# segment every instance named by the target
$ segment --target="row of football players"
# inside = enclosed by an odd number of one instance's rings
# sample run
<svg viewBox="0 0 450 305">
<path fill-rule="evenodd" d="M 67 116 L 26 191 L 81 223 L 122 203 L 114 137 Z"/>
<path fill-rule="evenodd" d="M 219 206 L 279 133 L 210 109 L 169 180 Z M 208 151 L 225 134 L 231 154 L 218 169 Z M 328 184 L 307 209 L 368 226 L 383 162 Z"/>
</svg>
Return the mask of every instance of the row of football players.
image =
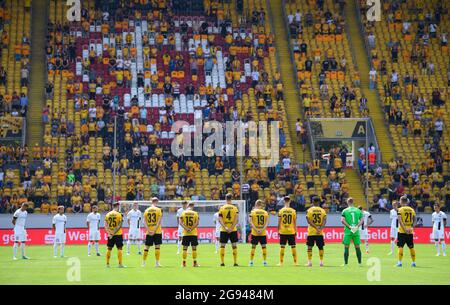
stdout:
<svg viewBox="0 0 450 305">
<path fill-rule="evenodd" d="M 348 251 L 351 240 L 354 244 L 359 263 L 361 263 L 360 239 L 365 239 L 366 251 L 368 253 L 368 227 L 373 223 L 372 216 L 368 212 L 354 207 L 353 199 L 349 198 L 348 202 L 349 207 L 342 212 L 342 222 L 344 226 L 344 265 L 348 264 Z M 391 222 L 391 255 L 394 249 L 396 240 L 399 248 L 399 266 L 403 256 L 403 247 L 406 243 L 411 250 L 411 255 L 415 266 L 415 255 L 412 235 L 415 222 L 415 215 L 414 210 L 408 207 L 409 202 L 405 196 L 400 199 L 402 207 L 398 209 L 396 201 L 390 214 Z M 234 262 L 237 266 L 237 235 L 238 209 L 233 205 L 229 196 L 226 202 L 213 217 L 216 224 L 216 253 L 220 243 L 221 264 L 224 265 L 225 244 L 230 240 L 232 244 Z M 177 212 L 177 219 L 179 226 L 179 233 L 178 254 L 183 245 L 183 265 L 186 265 L 187 248 L 191 245 L 194 265 L 197 265 L 197 229 L 199 218 L 198 214 L 193 210 L 194 204 L 185 202 Z M 326 212 L 320 208 L 318 198 L 313 198 L 313 206 L 307 211 L 308 233 L 307 241 L 308 249 L 308 266 L 311 266 L 312 247 L 316 244 L 319 249 L 320 265 L 323 266 L 323 229 L 326 224 Z M 280 266 L 284 260 L 284 249 L 287 243 L 291 247 L 294 263 L 297 264 L 297 258 L 295 237 L 296 231 L 296 211 L 289 207 L 291 200 L 287 196 L 284 200 L 286 206 L 278 212 L 278 228 L 280 236 Z M 156 266 L 159 266 L 159 252 L 162 241 L 161 226 L 162 210 L 157 207 L 158 199 L 153 197 L 152 204 L 144 213 L 144 224 L 147 232 L 143 260 L 144 266 L 148 253 L 148 249 L 154 245 L 155 251 Z M 266 230 L 268 223 L 268 213 L 262 209 L 263 205 L 262 201 L 258 201 L 248 217 L 252 230 L 250 264 L 252 266 L 256 245 L 261 244 L 263 254 L 264 264 L 266 266 Z M 122 226 L 123 219 L 117 204 L 112 211 L 105 216 L 105 228 L 108 234 L 107 266 L 109 263 L 111 251 L 114 246 L 118 247 L 119 265 L 122 266 L 122 249 L 123 245 Z M 14 231 L 14 258 L 15 260 L 19 242 L 22 252 L 22 257 L 26 259 L 24 244 L 26 240 L 25 222 L 27 207 L 25 203 L 21 209 L 17 210 L 13 217 Z M 53 227 L 55 231 L 54 248 L 54 256 L 57 257 L 57 247 L 60 246 L 60 255 L 64 257 L 64 249 L 67 218 L 64 214 L 64 207 L 59 207 L 58 212 L 53 218 Z M 446 225 L 446 214 L 435 204 L 435 211 L 432 215 L 433 225 L 433 233 L 438 254 L 440 256 L 440 244 L 445 257 L 444 229 Z M 140 254 L 140 230 L 139 225 L 142 215 L 136 203 L 127 215 L 129 230 L 127 245 L 127 254 L 129 254 L 130 243 L 136 242 Z M 95 245 L 97 255 L 99 256 L 99 243 L 100 237 L 99 228 L 101 216 L 94 205 L 92 213 L 87 216 L 87 223 L 89 230 L 88 255 L 90 255 L 92 245 Z"/>
</svg>

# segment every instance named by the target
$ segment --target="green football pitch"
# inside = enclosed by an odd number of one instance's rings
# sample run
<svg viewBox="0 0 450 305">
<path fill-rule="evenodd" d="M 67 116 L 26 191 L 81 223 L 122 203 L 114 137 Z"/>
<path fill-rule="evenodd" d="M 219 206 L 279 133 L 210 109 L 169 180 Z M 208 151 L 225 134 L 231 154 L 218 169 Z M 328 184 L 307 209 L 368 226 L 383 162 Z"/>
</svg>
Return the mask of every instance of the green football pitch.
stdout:
<svg viewBox="0 0 450 305">
<path fill-rule="evenodd" d="M 233 267 L 231 249 L 228 244 L 226 251 L 226 267 L 219 267 L 219 255 L 214 253 L 214 246 L 210 244 L 200 245 L 198 251 L 199 268 L 192 268 L 192 260 L 189 255 L 187 268 L 181 268 L 181 255 L 176 254 L 176 245 L 162 245 L 161 254 L 161 268 L 154 268 L 154 253 L 151 249 L 146 267 L 141 267 L 141 256 L 138 255 L 136 246 L 132 246 L 131 256 L 124 256 L 125 269 L 117 268 L 117 252 L 114 248 L 111 259 L 111 268 L 105 268 L 105 246 L 101 246 L 102 257 L 87 256 L 87 246 L 66 246 L 64 258 L 53 258 L 53 246 L 27 246 L 27 254 L 31 259 L 12 261 L 12 247 L 0 247 L 0 284 L 205 284 L 343 284 L 450 284 L 450 257 L 436 257 L 434 245 L 416 245 L 418 268 L 411 268 L 408 248 L 405 249 L 403 268 L 394 267 L 397 260 L 396 254 L 388 257 L 389 244 L 370 244 L 370 255 L 364 254 L 362 267 L 358 266 L 354 250 L 350 251 L 349 267 L 341 267 L 343 260 L 343 246 L 339 244 L 328 244 L 325 248 L 325 267 L 319 267 L 318 255 L 316 247 L 313 253 L 313 268 L 305 267 L 306 259 L 306 246 L 302 244 L 298 245 L 299 266 L 293 266 L 290 248 L 286 249 L 284 266 L 280 267 L 276 266 L 279 258 L 279 246 L 275 244 L 268 245 L 268 267 L 262 266 L 261 249 L 257 249 L 254 266 L 248 268 L 250 245 L 238 245 L 238 259 L 239 267 Z"/>
</svg>

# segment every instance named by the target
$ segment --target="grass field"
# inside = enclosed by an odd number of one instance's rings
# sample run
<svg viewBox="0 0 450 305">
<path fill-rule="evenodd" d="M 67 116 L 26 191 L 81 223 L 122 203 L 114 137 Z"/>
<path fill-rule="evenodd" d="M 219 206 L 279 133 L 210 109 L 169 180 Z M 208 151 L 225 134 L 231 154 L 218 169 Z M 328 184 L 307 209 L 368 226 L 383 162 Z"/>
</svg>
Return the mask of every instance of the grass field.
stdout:
<svg viewBox="0 0 450 305">
<path fill-rule="evenodd" d="M 239 267 L 232 267 L 231 247 L 227 245 L 226 260 L 227 267 L 219 267 L 219 256 L 214 253 L 214 245 L 199 245 L 198 256 L 200 268 L 193 268 L 191 258 L 188 256 L 188 267 L 181 268 L 181 255 L 176 255 L 176 245 L 162 245 L 161 256 L 162 268 L 154 268 L 154 251 L 150 251 L 146 268 L 140 266 L 141 259 L 133 246 L 131 256 L 124 255 L 124 264 L 129 268 L 123 269 L 117 268 L 117 251 L 113 250 L 110 269 L 105 268 L 105 246 L 101 247 L 103 257 L 87 256 L 87 246 L 67 246 L 65 250 L 66 258 L 53 258 L 53 246 L 31 246 L 27 248 L 28 261 L 22 260 L 12 261 L 12 247 L 0 247 L 0 284 L 418 284 L 450 284 L 450 257 L 435 257 L 434 245 L 416 245 L 418 267 L 413 269 L 410 265 L 409 251 L 406 249 L 403 268 L 394 267 L 397 255 L 387 256 L 389 244 L 371 244 L 371 255 L 363 255 L 363 267 L 358 267 L 354 250 L 350 251 L 349 267 L 339 267 L 343 262 L 343 246 L 339 244 L 328 244 L 325 248 L 325 268 L 318 267 L 317 249 L 314 249 L 313 268 L 304 267 L 306 260 L 306 245 L 298 245 L 299 266 L 293 266 L 290 248 L 286 251 L 284 267 L 278 267 L 279 246 L 274 244 L 268 246 L 268 266 L 263 268 L 260 249 L 257 249 L 254 267 L 248 267 L 250 245 L 238 245 L 238 257 Z M 67 274 L 74 270 L 72 265 L 68 265 L 72 257 L 79 258 L 80 282 L 69 281 Z M 380 281 L 368 281 L 368 275 L 372 274 L 375 267 L 367 265 L 369 258 L 378 258 L 380 263 Z"/>
</svg>

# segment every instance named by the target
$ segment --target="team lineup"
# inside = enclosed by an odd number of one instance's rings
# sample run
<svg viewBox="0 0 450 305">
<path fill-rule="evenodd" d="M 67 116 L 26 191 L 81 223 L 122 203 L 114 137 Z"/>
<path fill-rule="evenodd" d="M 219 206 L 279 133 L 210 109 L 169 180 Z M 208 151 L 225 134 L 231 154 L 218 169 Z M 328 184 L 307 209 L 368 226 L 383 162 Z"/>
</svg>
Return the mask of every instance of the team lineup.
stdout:
<svg viewBox="0 0 450 305">
<path fill-rule="evenodd" d="M 155 197 L 151 199 L 151 205 L 142 213 L 137 202 L 133 204 L 132 209 L 127 212 L 126 217 L 129 227 L 125 254 L 130 255 L 130 245 L 137 245 L 138 254 L 142 256 L 141 266 L 145 267 L 150 250 L 154 246 L 155 267 L 161 267 L 160 252 L 162 241 L 162 228 L 163 210 L 158 205 L 159 199 Z M 409 199 L 405 196 L 394 202 L 390 215 L 391 224 L 390 235 L 391 242 L 389 255 L 393 255 L 396 245 L 398 249 L 398 258 L 397 267 L 403 267 L 403 249 L 405 245 L 409 248 L 412 267 L 416 267 L 416 254 L 414 246 L 414 228 L 416 224 L 416 213 L 409 205 Z M 344 227 L 343 243 L 344 247 L 344 267 L 348 265 L 350 248 L 350 243 L 354 244 L 358 265 L 362 265 L 361 240 L 365 245 L 365 252 L 369 254 L 369 228 L 374 221 L 371 214 L 360 207 L 356 207 L 353 198 L 347 198 L 348 207 L 342 211 L 341 220 Z M 231 242 L 233 265 L 238 267 L 238 230 L 239 208 L 233 204 L 231 195 L 226 195 L 226 201 L 214 215 L 215 231 L 215 252 L 220 254 L 220 266 L 225 266 L 225 249 L 228 242 Z M 182 266 L 186 268 L 188 254 L 192 255 L 192 265 L 199 268 L 198 257 L 198 230 L 200 217 L 193 202 L 183 201 L 176 214 L 178 226 L 178 254 L 182 253 Z M 325 244 L 323 231 L 327 223 L 327 212 L 320 207 L 320 199 L 316 196 L 312 201 L 313 205 L 306 211 L 307 231 L 307 262 L 305 266 L 312 267 L 312 250 L 315 245 L 319 251 L 320 267 L 324 266 L 324 248 Z M 286 196 L 283 200 L 284 206 L 278 211 L 279 255 L 279 266 L 283 266 L 286 244 L 290 247 L 294 266 L 298 264 L 296 244 L 297 224 L 297 211 L 290 207 L 290 198 Z M 269 222 L 269 215 L 262 200 L 257 200 L 248 217 L 251 233 L 250 241 L 251 245 L 249 266 L 253 266 L 256 249 L 260 244 L 263 260 L 263 265 L 267 266 L 267 229 Z M 111 255 L 114 247 L 116 248 L 119 269 L 126 267 L 123 263 L 123 252 L 124 243 L 122 227 L 125 216 L 120 212 L 120 204 L 113 204 L 113 210 L 106 214 L 104 227 L 107 234 L 106 266 L 110 267 Z M 26 234 L 27 202 L 14 213 L 12 222 L 14 226 L 13 260 L 17 260 L 17 253 L 20 246 L 22 259 L 28 259 L 25 253 Z M 60 257 L 64 257 L 64 248 L 66 241 L 66 231 L 67 217 L 64 213 L 64 207 L 60 206 L 52 220 L 52 228 L 54 232 L 53 257 L 58 258 L 58 247 Z M 446 247 L 444 239 L 444 231 L 447 224 L 446 214 L 440 210 L 440 206 L 435 204 L 432 216 L 433 229 L 432 234 L 438 256 L 446 256 Z M 101 216 L 96 205 L 92 205 L 92 212 L 86 217 L 86 223 L 89 230 L 88 255 L 90 257 L 93 246 L 97 256 L 101 256 L 99 245 Z M 142 221 L 146 233 L 143 253 L 141 249 L 142 244 L 140 225 Z"/>
</svg>

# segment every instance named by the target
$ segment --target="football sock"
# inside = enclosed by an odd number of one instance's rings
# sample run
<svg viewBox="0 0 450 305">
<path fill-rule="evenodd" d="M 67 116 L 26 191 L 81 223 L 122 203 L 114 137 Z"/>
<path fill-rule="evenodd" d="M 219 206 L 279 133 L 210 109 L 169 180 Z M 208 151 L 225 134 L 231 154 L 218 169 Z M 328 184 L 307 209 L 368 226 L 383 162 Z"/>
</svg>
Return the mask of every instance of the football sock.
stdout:
<svg viewBox="0 0 450 305">
<path fill-rule="evenodd" d="M 99 253 L 99 243 L 97 242 L 96 241 L 95 246 L 96 252 Z"/>
<path fill-rule="evenodd" d="M 22 256 L 25 256 L 25 243 L 21 243 L 20 248 L 21 248 L 21 252 Z"/>
<path fill-rule="evenodd" d="M 319 257 L 322 262 L 324 255 L 324 250 L 319 250 Z"/>
<path fill-rule="evenodd" d="M 416 253 L 414 248 L 410 248 L 410 253 L 412 261 L 415 262 L 416 260 Z"/>
<path fill-rule="evenodd" d="M 441 245 L 443 254 L 446 254 L 446 245 L 445 241 L 441 241 Z M 22 244 L 23 246 L 25 245 L 23 244 Z"/>
<path fill-rule="evenodd" d="M 291 250 L 293 258 L 295 265 L 297 262 L 297 252 L 295 247 L 291 247 Z"/>
<path fill-rule="evenodd" d="M 280 263 L 283 263 L 284 261 L 284 256 L 285 248 L 283 247 L 281 248 L 280 249 Z"/>
<path fill-rule="evenodd" d="M 131 252 L 130 251 L 130 241 L 128 238 L 126 245 L 127 249 L 127 253 Z"/>
<path fill-rule="evenodd" d="M 182 257 L 184 263 L 185 262 L 187 257 L 187 249 L 183 249 L 182 253 Z"/>
<path fill-rule="evenodd" d="M 161 249 L 157 248 L 155 250 L 155 260 L 158 261 L 160 260 L 160 250 Z"/>
<path fill-rule="evenodd" d="M 148 256 L 148 252 L 149 250 L 148 249 L 144 249 L 143 257 L 143 261 L 145 262 Z"/>
<path fill-rule="evenodd" d="M 192 250 L 192 257 L 194 262 L 196 262 L 197 258 L 197 250 L 195 249 L 196 250 Z"/>
<path fill-rule="evenodd" d="M 233 248 L 232 251 L 233 258 L 234 264 L 237 264 L 237 248 Z"/>
<path fill-rule="evenodd" d="M 312 249 L 308 249 L 307 252 L 308 261 L 311 261 L 312 257 Z"/>
<path fill-rule="evenodd" d="M 181 245 L 181 241 L 179 239 L 177 243 L 178 252 L 180 252 Z"/>
<path fill-rule="evenodd" d="M 64 256 L 64 246 L 66 246 L 62 243 L 61 242 L 60 248 L 60 252 L 61 256 Z"/>
<path fill-rule="evenodd" d="M 91 253 L 91 245 L 92 247 L 91 242 L 89 242 L 88 245 L 88 255 L 92 254 Z"/>
<path fill-rule="evenodd" d="M 369 243 L 367 239 L 365 242 L 365 249 L 367 253 L 369 250 Z"/>
<path fill-rule="evenodd" d="M 111 251 L 109 248 L 106 253 L 106 262 L 108 266 L 110 262 L 111 253 Z"/>
<path fill-rule="evenodd" d="M 266 261 L 267 257 L 267 249 L 265 246 L 263 249 L 262 247 L 263 260 Z"/>
<path fill-rule="evenodd" d="M 13 248 L 13 256 L 16 257 L 17 253 L 18 243 L 14 243 Z"/>
<path fill-rule="evenodd" d="M 435 242 L 435 246 L 438 256 L 440 253 L 440 251 L 439 242 Z"/>
<path fill-rule="evenodd" d="M 362 258 L 361 252 L 361 248 L 356 248 L 355 251 L 356 249 L 356 253 L 357 259 L 359 264 L 361 264 Z"/>
<path fill-rule="evenodd" d="M 403 256 L 403 248 L 399 248 L 398 251 L 398 258 L 399 262 L 402 262 Z"/>
<path fill-rule="evenodd" d="M 216 253 L 219 249 L 219 241 L 216 240 L 215 245 L 215 247 Z"/>
<path fill-rule="evenodd" d="M 53 246 L 53 251 L 54 249 L 53 253 L 54 251 L 54 256 L 57 256 L 57 243 L 55 242 Z"/>
<path fill-rule="evenodd" d="M 139 239 L 137 242 L 138 251 L 140 254 L 141 250 L 141 242 Z"/>
<path fill-rule="evenodd" d="M 253 261 L 255 253 L 256 248 L 253 248 L 252 246 L 250 256 L 250 260 Z"/>
<path fill-rule="evenodd" d="M 395 249 L 395 240 L 393 241 L 391 241 L 391 252 L 393 253 Z"/>
<path fill-rule="evenodd" d="M 119 265 L 122 265 L 122 250 L 120 250 L 122 249 L 118 250 L 118 259 Z"/>
<path fill-rule="evenodd" d="M 220 247 L 220 255 L 221 263 L 224 264 L 225 250 L 225 248 L 224 247 Z"/>
<path fill-rule="evenodd" d="M 347 247 L 345 247 L 344 252 L 344 260 L 345 264 L 348 264 L 349 252 L 349 248 Z"/>
</svg>

